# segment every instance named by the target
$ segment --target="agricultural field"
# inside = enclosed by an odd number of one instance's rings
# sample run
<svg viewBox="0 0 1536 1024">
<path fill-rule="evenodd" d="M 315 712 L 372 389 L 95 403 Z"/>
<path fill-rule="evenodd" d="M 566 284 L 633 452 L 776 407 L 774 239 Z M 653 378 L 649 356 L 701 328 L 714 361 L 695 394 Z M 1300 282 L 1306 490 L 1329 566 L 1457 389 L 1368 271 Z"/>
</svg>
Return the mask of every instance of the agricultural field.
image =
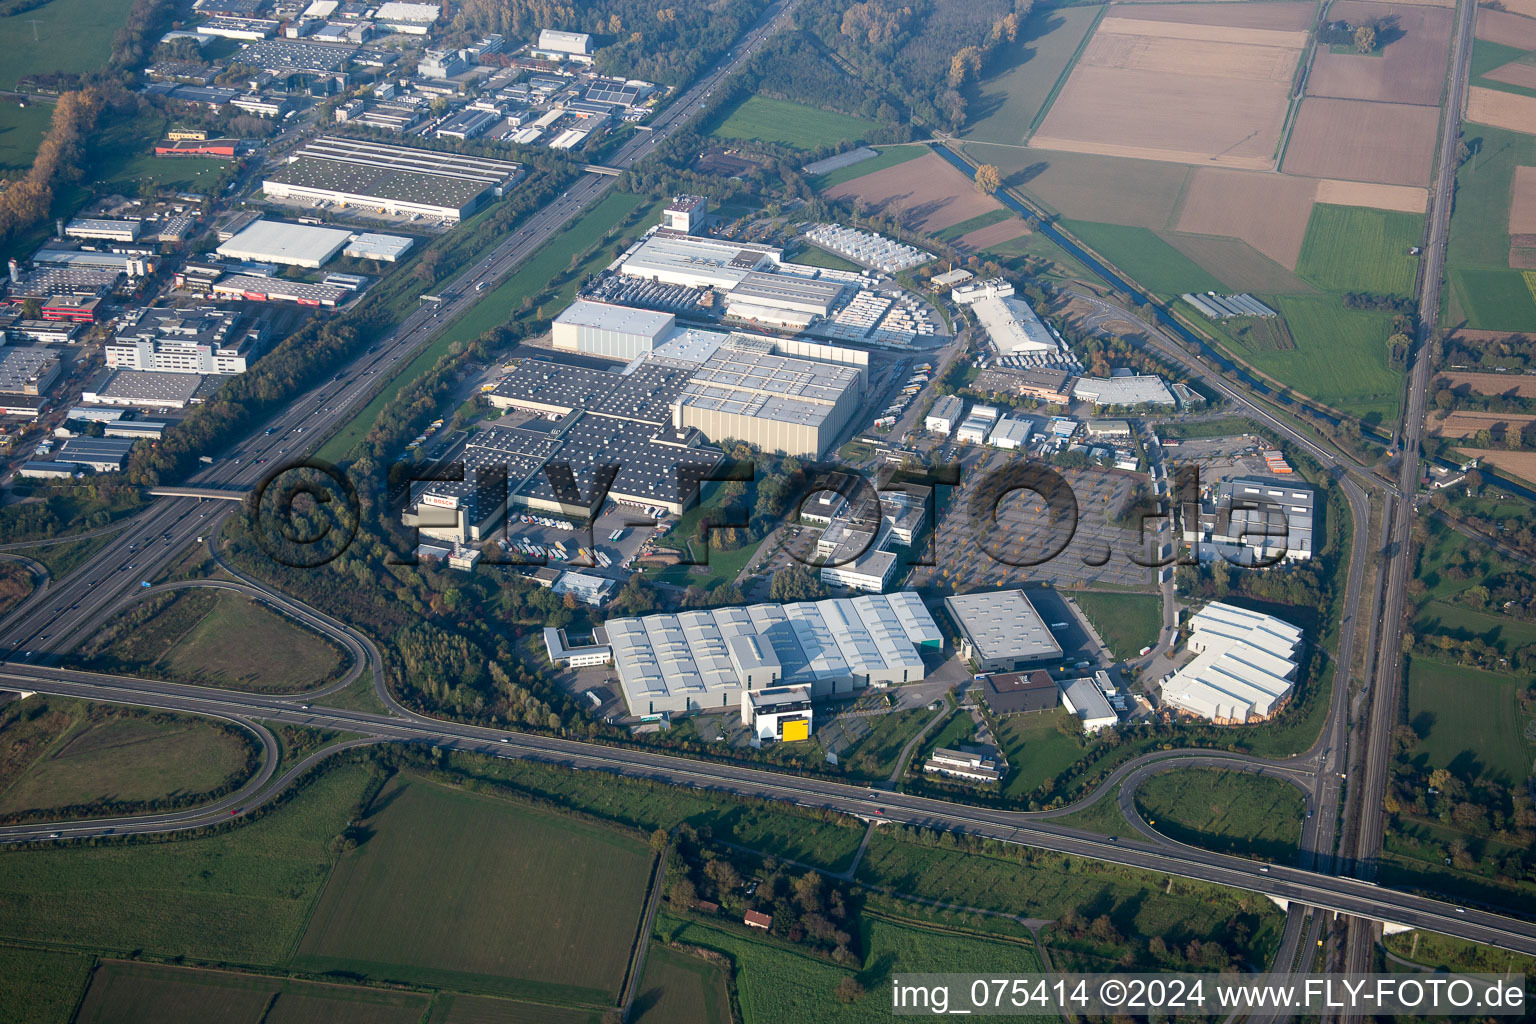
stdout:
<svg viewBox="0 0 1536 1024">
<path fill-rule="evenodd" d="M 634 1020 L 639 1024 L 731 1024 L 732 1019 L 725 971 L 720 965 L 653 943 L 648 953 L 634 1008 Z"/>
<path fill-rule="evenodd" d="M 35 697 L 24 709 L 32 721 L 16 724 L 20 735 L 13 738 L 11 727 L 0 731 L 0 742 L 7 769 L 0 777 L 0 815 L 108 803 L 141 805 L 178 795 L 207 793 L 244 774 L 251 745 L 214 724 L 192 718 L 129 713 L 107 717 L 87 717 L 93 706 L 54 697 Z"/>
<path fill-rule="evenodd" d="M 1307 804 L 1302 793 L 1284 781 L 1245 773 L 1200 768 L 1163 772 L 1142 781 L 1134 796 L 1138 812 L 1157 830 L 1175 840 L 1219 852 L 1253 857 L 1278 863 L 1291 863 L 1297 855 Z"/>
<path fill-rule="evenodd" d="M 1478 458 L 1501 472 L 1531 483 L 1536 483 L 1536 452 L 1524 451 L 1510 451 L 1506 449 L 1481 449 L 1473 447 L 1464 447 L 1460 449 L 1468 458 Z"/>
<path fill-rule="evenodd" d="M 1295 175 L 1421 187 L 1429 185 L 1439 122 L 1438 107 L 1308 96 L 1302 103 L 1284 155 L 1283 171 Z"/>
<path fill-rule="evenodd" d="M 803 104 L 753 95 L 737 105 L 710 134 L 718 138 L 781 144 L 808 151 L 834 146 L 843 142 L 860 140 L 872 129 L 879 127 L 875 122 L 832 111 L 823 110 Z"/>
<path fill-rule="evenodd" d="M 1026 142 L 1082 44 L 1105 8 L 1094 6 L 1068 6 L 1033 11 L 1022 27 L 1015 46 L 1002 50 L 967 94 L 967 126 L 962 134 L 966 142 L 1017 145 Z"/>
<path fill-rule="evenodd" d="M 810 179 L 815 188 L 823 190 L 856 178 L 924 156 L 930 151 L 926 145 L 900 145 L 877 148 L 875 157 L 822 174 Z"/>
<path fill-rule="evenodd" d="M 1497 428 L 1507 429 L 1524 426 L 1536 419 L 1536 415 L 1512 413 L 1495 413 L 1472 411 L 1455 411 L 1442 420 L 1434 419 L 1430 421 L 1431 432 L 1439 436 L 1451 438 L 1465 438 L 1473 436 L 1482 430 L 1493 431 Z"/>
<path fill-rule="evenodd" d="M 1072 220 L 1066 220 L 1062 225 L 1092 249 L 1105 255 L 1141 285 L 1156 294 L 1170 296 L 1190 291 L 1228 290 L 1222 282 L 1150 229 L 1140 227 Z"/>
<path fill-rule="evenodd" d="M 0 104 L 0 174 L 13 179 L 24 175 L 31 166 L 39 146 L 50 125 L 53 109 L 52 104 L 34 101 L 24 108 L 8 100 Z"/>
<path fill-rule="evenodd" d="M 1424 232 L 1423 215 L 1321 204 L 1314 206 L 1296 272 L 1329 292 L 1359 291 L 1408 297 L 1413 295 L 1419 257 L 1410 255 L 1410 249 L 1421 244 Z M 1361 260 L 1361 253 L 1373 254 L 1373 259 Z"/>
<path fill-rule="evenodd" d="M 425 994 L 310 982 L 251 974 L 108 960 L 96 969 L 76 1020 L 80 1024 L 153 1024 L 167 1020 L 258 1020 L 268 1024 L 415 1024 L 426 1011 L 431 997 Z"/>
<path fill-rule="evenodd" d="M 1511 375 L 1491 373 L 1452 371 L 1442 371 L 1436 378 L 1437 382 L 1456 389 L 1465 387 L 1475 394 L 1506 396 L 1530 399 L 1536 397 L 1536 375 Z"/>
<path fill-rule="evenodd" d="M 218 961 L 274 966 L 284 961 L 302 932 L 334 860 L 333 843 L 353 817 L 373 773 L 370 768 L 354 765 L 335 768 L 299 791 L 279 809 L 233 831 L 163 843 L 0 851 L 0 940 L 91 948 L 123 956 L 136 950 L 162 957 L 186 956 Z"/>
<path fill-rule="evenodd" d="M 1285 319 L 1296 347 L 1289 350 L 1257 349 L 1242 352 L 1244 358 L 1256 367 L 1324 403 L 1373 421 L 1392 420 L 1399 403 L 1400 373 L 1391 367 L 1385 341 L 1389 334 L 1390 315 L 1386 313 L 1345 309 L 1337 297 L 1280 296 L 1274 299 L 1275 307 Z"/>
<path fill-rule="evenodd" d="M 1444 88 L 1444 73 L 1430 73 L 1430 69 L 1443 69 L 1448 54 L 1454 16 L 1452 10 L 1444 7 L 1338 0 L 1329 7 L 1329 19 L 1345 20 L 1354 25 L 1373 23 L 1392 25 L 1378 32 L 1378 51 L 1371 54 L 1331 52 L 1329 48 L 1319 47 L 1307 84 L 1307 95 L 1314 96 L 1431 106 L 1439 106 Z"/>
<path fill-rule="evenodd" d="M 0 89 L 14 89 L 19 79 L 27 75 L 51 72 L 84 73 L 99 69 L 110 55 L 113 37 L 125 23 L 132 0 L 51 0 L 42 6 L 0 19 L 0 39 L 5 40 L 7 57 L 0 75 Z"/>
<path fill-rule="evenodd" d="M 517 804 L 409 777 L 395 780 L 380 794 L 361 825 L 370 835 L 338 863 L 298 947 L 294 965 L 321 972 L 341 969 L 370 977 L 601 1005 L 616 999 L 646 892 L 652 856 L 643 841 L 618 830 L 565 818 Z"/>
<path fill-rule="evenodd" d="M 436 997 L 428 1024 L 601 1024 L 603 1013 L 596 1009 L 568 1007 L 518 1001 L 497 997 L 451 993 L 441 993 Z"/>
<path fill-rule="evenodd" d="M 695 919 L 686 920 L 663 913 L 657 918 L 656 933 L 663 939 L 712 950 L 730 957 L 733 963 L 744 1024 L 776 1024 L 783 1021 L 815 1021 L 827 1024 L 851 1024 L 889 1020 L 891 1012 L 885 983 L 892 973 L 919 971 L 1039 971 L 1039 960 L 1032 946 L 1023 942 L 936 931 L 866 915 L 863 938 L 865 971 L 859 973 L 808 955 L 780 941 L 748 935 L 741 927 L 709 924 Z M 833 993 L 840 980 L 856 976 L 868 991 L 851 1003 L 842 1003 Z"/>
<path fill-rule="evenodd" d="M 895 217 L 911 228 L 932 234 L 1000 209 L 1001 205 L 994 198 L 978 193 L 969 178 L 938 154 L 928 152 L 921 157 L 873 171 L 824 189 L 824 194 L 830 199 L 845 199 L 860 203 L 867 209 Z M 870 161 L 850 169 L 866 166 Z"/>
<path fill-rule="evenodd" d="M 1422 631 L 1450 635 L 1458 639 L 1479 639 L 1507 655 L 1526 645 L 1536 644 L 1536 625 L 1506 615 L 1485 613 L 1462 604 L 1454 604 L 1443 601 L 1433 601 L 1422 607 L 1414 626 Z"/>
<path fill-rule="evenodd" d="M 1288 108 L 1291 84 L 1305 41 L 1310 5 L 1267 5 L 1265 27 L 1252 27 L 1255 20 L 1240 7 L 1206 8 L 1170 21 L 1153 5 L 1115 6 L 1100 21 L 1030 143 L 1037 148 L 1255 169 L 1272 169 Z"/>
<path fill-rule="evenodd" d="M 462 766 L 476 775 L 513 785 L 527 794 L 587 813 L 647 830 L 670 828 L 685 821 L 699 829 L 709 828 L 714 837 L 752 848 L 776 851 L 780 856 L 836 871 L 847 869 L 865 833 L 861 823 L 840 817 L 823 819 L 783 805 L 727 803 L 674 787 L 588 773 L 575 773 L 527 761 L 464 759 Z"/>
<path fill-rule="evenodd" d="M 11 1024 L 56 1024 L 69 1020 L 90 975 L 92 959 L 88 955 L 74 952 L 28 949 L 0 945 L 0 1006 L 5 1020 Z"/>
<path fill-rule="evenodd" d="M 1515 782 L 1531 773 L 1536 745 L 1522 735 L 1523 717 L 1519 709 L 1519 694 L 1527 682 L 1518 678 L 1416 657 L 1410 661 L 1407 682 L 1408 723 L 1419 738 L 1413 750 L 1413 758 L 1428 768 L 1445 767 L 1464 779 L 1483 775 Z"/>
<path fill-rule="evenodd" d="M 1071 593 L 1070 598 L 1086 616 L 1117 659 L 1122 660 L 1134 657 L 1143 647 L 1155 644 L 1161 633 L 1163 618 L 1161 595 L 1100 593 L 1084 591 Z"/>
<path fill-rule="evenodd" d="M 109 642 L 102 648 L 89 650 L 88 665 L 102 669 L 259 692 L 292 692 L 310 689 L 332 679 L 342 670 L 345 656 L 330 640 L 259 602 L 239 594 L 214 590 L 191 590 L 178 593 L 146 622 L 139 622 L 131 606 L 103 631 Z"/>
</svg>

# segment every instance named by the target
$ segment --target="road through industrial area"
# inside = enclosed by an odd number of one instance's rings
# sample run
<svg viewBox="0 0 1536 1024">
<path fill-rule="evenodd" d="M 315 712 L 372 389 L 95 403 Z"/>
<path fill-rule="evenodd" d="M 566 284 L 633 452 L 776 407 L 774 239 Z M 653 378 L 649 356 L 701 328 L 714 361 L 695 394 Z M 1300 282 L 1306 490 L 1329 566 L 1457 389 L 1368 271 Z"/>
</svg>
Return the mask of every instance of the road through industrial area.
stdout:
<svg viewBox="0 0 1536 1024">
<path fill-rule="evenodd" d="M 1149 829 L 1135 837 L 1101 837 L 1052 822 L 1073 808 L 1034 813 L 991 810 L 752 767 L 434 720 L 399 705 L 390 694 L 381 656 L 367 637 L 221 562 L 241 583 L 224 584 L 272 604 L 342 642 L 354 658 L 343 687 L 371 671 L 375 692 L 388 714 L 322 707 L 323 694 L 272 696 L 64 669 L 50 663 L 139 594 L 210 583 L 202 580 L 143 587 L 201 541 L 219 558 L 212 541 L 222 520 L 240 505 L 185 497 L 161 498 L 117 531 L 83 567 L 34 594 L 0 624 L 0 643 L 12 662 L 0 667 L 1 687 L 213 716 L 240 723 L 255 732 L 267 751 L 262 768 L 238 793 L 207 806 L 172 813 L 2 828 L 0 842 L 30 842 L 191 830 L 219 824 L 272 800 L 312 765 L 346 747 L 379 742 L 409 742 L 507 757 L 520 757 L 841 811 L 872 821 L 924 825 L 1254 891 L 1289 904 L 1420 927 L 1536 956 L 1536 923 L 1378 887 L 1367 879 L 1330 875 L 1371 855 L 1379 842 L 1380 789 L 1387 771 L 1373 749 L 1384 731 L 1373 727 L 1395 702 L 1396 651 L 1406 583 L 1411 499 L 1393 516 L 1379 611 L 1361 609 L 1373 517 L 1364 472 L 1239 390 L 1154 328 L 1147 343 L 1161 348 L 1250 416 L 1319 460 L 1343 489 L 1355 521 L 1328 718 L 1316 743 L 1302 755 L 1274 761 L 1215 751 L 1164 750 L 1124 763 L 1096 788 L 1089 801 L 1117 790 L 1128 801 L 1139 779 L 1172 766 L 1223 765 L 1285 777 L 1306 790 L 1313 814 L 1303 830 L 1303 866 L 1264 865 L 1171 842 Z M 344 424 L 373 396 L 380 378 L 423 347 L 481 297 L 475 286 L 495 284 L 613 186 L 613 176 L 588 172 L 564 196 L 535 214 L 471 268 L 444 302 L 421 306 L 328 384 L 295 401 L 189 483 L 199 487 L 248 491 L 276 464 L 297 457 Z M 1336 866 L 1334 855 L 1349 729 L 1350 677 L 1358 631 L 1376 656 L 1371 740 L 1357 814 L 1377 821 Z M 652 133 L 638 133 L 609 163 L 627 169 L 700 111 L 714 86 L 752 53 L 794 3 L 772 8 L 731 53 L 664 112 Z M 359 738 L 315 753 L 280 773 L 267 721 L 354 733 Z M 1418 357 L 1411 373 L 1397 495 L 1414 494 L 1426 361 Z M 1445 209 L 1436 196 L 1425 275 L 1439 279 Z M 1305 918 L 1293 913 L 1276 966 L 1293 962 Z M 1465 83 L 1467 20 L 1458 32 L 1453 83 Z"/>
</svg>

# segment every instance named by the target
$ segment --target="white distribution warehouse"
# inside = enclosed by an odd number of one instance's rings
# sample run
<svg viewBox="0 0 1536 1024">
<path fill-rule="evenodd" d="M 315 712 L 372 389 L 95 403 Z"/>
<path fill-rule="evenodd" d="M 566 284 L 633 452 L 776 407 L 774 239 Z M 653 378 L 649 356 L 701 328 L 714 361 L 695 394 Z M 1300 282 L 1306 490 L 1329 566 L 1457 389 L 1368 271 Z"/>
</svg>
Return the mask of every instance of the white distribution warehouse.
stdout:
<svg viewBox="0 0 1536 1024">
<path fill-rule="evenodd" d="M 1240 724 L 1269 718 L 1283 705 L 1293 691 L 1303 630 L 1275 617 L 1215 601 L 1191 616 L 1188 650 L 1197 656 L 1162 682 L 1162 704 L 1175 710 L 1219 724 Z"/>
<path fill-rule="evenodd" d="M 925 670 L 919 647 L 940 648 L 943 636 L 917 594 L 899 593 L 786 604 L 763 604 L 609 620 L 604 629 L 630 713 L 643 717 L 740 707 L 742 690 L 805 684 L 815 698 L 845 695 L 870 685 L 893 684 L 923 679 Z"/>
<path fill-rule="evenodd" d="M 288 223 L 262 219 L 254 222 L 217 248 L 217 253 L 225 258 L 277 263 L 308 268 L 320 268 L 353 239 L 353 233 L 343 229 Z"/>
</svg>

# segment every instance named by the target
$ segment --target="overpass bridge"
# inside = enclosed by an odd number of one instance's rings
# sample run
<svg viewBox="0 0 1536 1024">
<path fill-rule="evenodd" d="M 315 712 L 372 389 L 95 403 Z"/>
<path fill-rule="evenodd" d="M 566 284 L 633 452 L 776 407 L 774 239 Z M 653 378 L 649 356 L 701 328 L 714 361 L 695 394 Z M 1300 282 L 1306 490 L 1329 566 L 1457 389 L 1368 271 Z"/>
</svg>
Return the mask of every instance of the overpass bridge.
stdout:
<svg viewBox="0 0 1536 1024">
<path fill-rule="evenodd" d="M 623 173 L 621 169 L 604 165 L 588 163 L 581 166 L 581 171 L 613 177 L 619 176 Z"/>
<path fill-rule="evenodd" d="M 149 489 L 152 496 L 188 497 L 217 500 L 242 501 L 250 492 L 250 488 L 186 487 L 162 486 Z"/>
</svg>

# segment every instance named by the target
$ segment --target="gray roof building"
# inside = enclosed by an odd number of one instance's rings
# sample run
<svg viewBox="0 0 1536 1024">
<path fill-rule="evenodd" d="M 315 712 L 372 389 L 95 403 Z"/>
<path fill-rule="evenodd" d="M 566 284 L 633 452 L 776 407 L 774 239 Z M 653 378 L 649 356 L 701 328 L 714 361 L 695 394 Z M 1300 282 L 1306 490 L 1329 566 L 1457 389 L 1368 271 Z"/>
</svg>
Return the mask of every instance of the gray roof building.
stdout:
<svg viewBox="0 0 1536 1024">
<path fill-rule="evenodd" d="M 816 698 L 849 693 L 871 684 L 898 683 L 923 678 L 924 664 L 917 648 L 940 643 L 939 631 L 919 598 L 910 592 L 781 605 L 764 604 L 610 620 L 605 627 L 630 713 L 643 716 L 739 706 L 741 690 L 806 683 Z"/>
<path fill-rule="evenodd" d="M 1060 658 L 1063 650 L 1022 590 L 1012 589 L 950 596 L 945 599 L 945 607 L 961 633 L 961 655 L 976 663 L 980 671 L 1016 671 L 1040 666 Z"/>
</svg>

